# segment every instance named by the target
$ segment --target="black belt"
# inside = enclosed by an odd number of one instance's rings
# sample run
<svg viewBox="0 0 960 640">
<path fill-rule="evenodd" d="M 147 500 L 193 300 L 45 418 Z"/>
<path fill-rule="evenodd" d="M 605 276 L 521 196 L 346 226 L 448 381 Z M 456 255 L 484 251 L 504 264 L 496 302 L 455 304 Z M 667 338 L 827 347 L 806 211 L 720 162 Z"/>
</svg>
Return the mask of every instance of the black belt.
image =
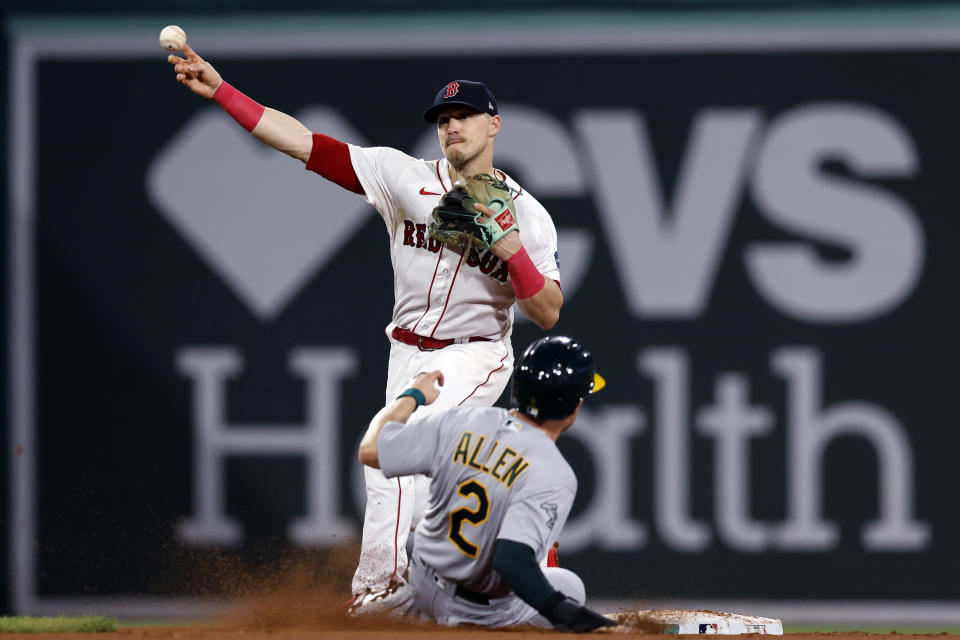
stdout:
<svg viewBox="0 0 960 640">
<path fill-rule="evenodd" d="M 485 595 L 471 590 L 455 582 L 456 586 L 454 590 L 454 595 L 462 599 L 479 605 L 486 606 L 490 604 L 489 598 Z M 421 559 L 418 555 L 414 555 L 412 559 L 414 563 L 425 567 L 428 578 L 434 580 L 442 589 L 447 584 L 453 583 L 453 581 L 442 578 L 432 567 Z"/>
<path fill-rule="evenodd" d="M 472 591 L 458 584 L 455 590 L 455 595 L 460 598 L 476 604 L 485 606 L 489 605 L 489 599 L 483 594 Z"/>
</svg>

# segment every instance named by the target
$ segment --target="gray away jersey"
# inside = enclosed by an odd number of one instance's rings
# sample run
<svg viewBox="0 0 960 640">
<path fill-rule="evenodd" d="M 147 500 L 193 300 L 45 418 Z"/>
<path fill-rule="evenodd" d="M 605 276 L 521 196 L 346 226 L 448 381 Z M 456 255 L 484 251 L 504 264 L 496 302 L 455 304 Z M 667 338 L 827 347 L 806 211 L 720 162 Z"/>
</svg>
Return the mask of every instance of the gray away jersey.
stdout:
<svg viewBox="0 0 960 640">
<path fill-rule="evenodd" d="M 459 408 L 411 419 L 406 425 L 392 421 L 383 428 L 378 440 L 378 456 L 382 472 L 389 477 L 423 473 L 433 478 L 426 512 L 415 533 L 415 553 L 441 575 L 472 590 L 495 597 L 509 593 L 509 588 L 492 568 L 494 545 L 499 537 L 531 546 L 537 558 L 542 558 L 557 539 L 571 509 L 578 484 L 574 473 L 548 435 L 499 408 Z"/>
</svg>

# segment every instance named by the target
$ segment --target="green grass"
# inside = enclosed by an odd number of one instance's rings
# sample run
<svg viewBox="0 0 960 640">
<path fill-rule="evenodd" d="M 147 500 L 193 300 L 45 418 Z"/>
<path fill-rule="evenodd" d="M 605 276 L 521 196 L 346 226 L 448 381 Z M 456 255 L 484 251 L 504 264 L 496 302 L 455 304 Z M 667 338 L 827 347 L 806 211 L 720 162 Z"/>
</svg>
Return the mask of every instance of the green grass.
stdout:
<svg viewBox="0 0 960 640">
<path fill-rule="evenodd" d="M 71 617 L 67 616 L 47 617 L 17 616 L 0 616 L 0 633 L 84 633 L 113 631 L 118 627 L 115 619 L 103 616 L 92 616 L 88 615 Z"/>
<path fill-rule="evenodd" d="M 784 624 L 784 633 L 840 633 L 854 631 L 861 631 L 866 633 L 885 634 L 895 633 L 909 635 L 917 634 L 922 635 L 936 635 L 941 633 L 960 634 L 960 627 L 952 626 L 934 627 L 891 625 L 858 625 L 826 624 L 822 625 L 808 624 L 803 625 L 797 624 Z"/>
<path fill-rule="evenodd" d="M 176 627 L 188 627 L 201 625 L 210 623 L 210 619 L 142 619 L 136 618 L 132 619 L 122 618 L 117 621 L 119 627 L 132 628 L 142 628 L 149 627 L 153 628 Z"/>
</svg>

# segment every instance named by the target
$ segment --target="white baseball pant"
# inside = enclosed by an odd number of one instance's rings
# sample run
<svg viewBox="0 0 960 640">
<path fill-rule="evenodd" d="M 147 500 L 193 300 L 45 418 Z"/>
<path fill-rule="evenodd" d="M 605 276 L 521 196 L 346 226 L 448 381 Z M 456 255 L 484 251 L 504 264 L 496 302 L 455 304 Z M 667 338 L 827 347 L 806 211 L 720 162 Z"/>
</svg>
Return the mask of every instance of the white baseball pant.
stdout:
<svg viewBox="0 0 960 640">
<path fill-rule="evenodd" d="M 422 351 L 415 347 L 391 339 L 385 404 L 390 402 L 407 387 L 416 374 L 424 371 L 441 370 L 446 380 L 435 403 L 417 408 L 417 414 L 426 414 L 458 406 L 493 406 L 509 382 L 513 367 L 513 354 L 509 340 L 455 344 L 433 351 Z M 408 476 L 388 479 L 377 469 L 364 467 L 367 498 L 363 527 L 360 559 L 352 583 L 353 595 L 384 589 L 394 577 L 402 577 L 407 569 L 406 541 L 411 530 L 424 514 L 429 488 L 429 479 L 424 476 Z"/>
<path fill-rule="evenodd" d="M 450 626 L 469 624 L 493 627 L 502 627 L 526 624 L 544 628 L 553 628 L 552 624 L 532 607 L 513 593 L 503 597 L 490 599 L 488 604 L 480 604 L 466 600 L 456 595 L 456 584 L 443 579 L 430 567 L 416 559 L 410 566 L 410 583 L 402 588 L 411 590 L 411 595 L 403 599 L 408 602 L 403 607 L 404 613 L 414 613 L 443 625 Z M 552 567 L 541 569 L 553 588 L 572 598 L 582 605 L 586 602 L 585 585 L 578 575 L 567 569 Z"/>
</svg>

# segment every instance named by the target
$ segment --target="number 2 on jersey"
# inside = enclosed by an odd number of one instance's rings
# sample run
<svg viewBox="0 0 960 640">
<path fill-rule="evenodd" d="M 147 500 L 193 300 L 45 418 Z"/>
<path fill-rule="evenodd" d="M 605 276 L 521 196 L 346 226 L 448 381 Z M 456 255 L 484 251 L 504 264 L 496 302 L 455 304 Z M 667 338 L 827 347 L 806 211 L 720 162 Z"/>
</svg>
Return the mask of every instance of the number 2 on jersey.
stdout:
<svg viewBox="0 0 960 640">
<path fill-rule="evenodd" d="M 466 506 L 451 511 L 449 515 L 449 525 L 448 538 L 461 552 L 472 558 L 476 558 L 479 552 L 479 547 L 463 536 L 462 528 L 465 521 L 474 526 L 479 525 L 486 521 L 489 515 L 489 499 L 486 487 L 474 478 L 459 485 L 456 492 L 465 498 L 476 498 L 476 508 L 472 509 Z"/>
</svg>

